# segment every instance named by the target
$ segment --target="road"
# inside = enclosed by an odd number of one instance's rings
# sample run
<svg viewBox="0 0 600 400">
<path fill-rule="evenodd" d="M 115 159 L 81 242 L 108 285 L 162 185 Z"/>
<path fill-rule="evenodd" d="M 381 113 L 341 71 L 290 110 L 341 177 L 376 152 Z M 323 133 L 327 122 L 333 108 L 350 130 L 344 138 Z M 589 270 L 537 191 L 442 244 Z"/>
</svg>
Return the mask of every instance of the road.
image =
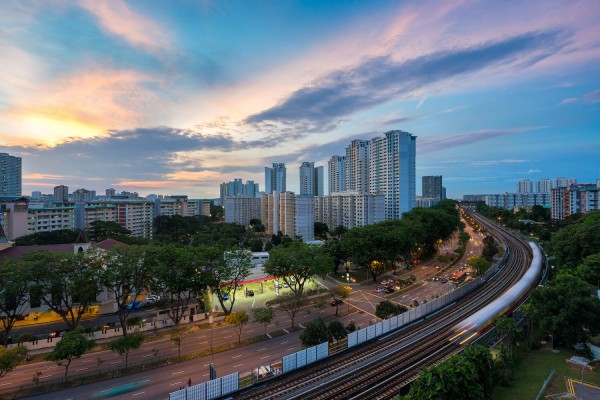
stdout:
<svg viewBox="0 0 600 400">
<path fill-rule="evenodd" d="M 208 365 L 213 362 L 220 377 L 238 371 L 249 371 L 261 365 L 266 365 L 300 349 L 299 330 L 231 350 L 173 365 L 128 376 L 35 397 L 41 399 L 87 399 L 100 392 L 129 382 L 138 382 L 140 388 L 114 398 L 167 398 L 167 394 L 187 384 L 189 378 L 194 385 L 208 380 Z M 380 301 L 386 298 L 409 307 L 414 299 L 429 299 L 437 294 L 442 295 L 455 288 L 453 284 L 431 281 L 427 280 L 436 273 L 434 259 L 401 275 L 405 280 L 412 273 L 424 284 L 411 292 L 391 297 L 373 291 L 376 284 L 351 285 L 352 289 L 349 301 L 339 307 L 341 311 L 351 310 L 351 314 L 339 318 L 346 325 L 352 320 L 360 327 L 365 327 L 380 320 L 375 315 L 375 308 Z M 237 341 L 237 336 L 231 326 L 216 326 L 212 328 L 199 328 L 184 339 L 181 349 L 182 355 L 208 349 L 212 340 L 213 348 Z M 49 361 L 19 366 L 0 381 L 0 389 L 31 383 L 34 372 L 41 371 L 40 381 L 57 379 L 64 374 L 64 369 Z M 72 363 L 69 370 L 69 376 L 113 369 L 124 366 L 124 358 L 106 350 L 87 354 Z M 129 357 L 129 364 L 150 362 L 156 357 L 161 358 L 175 355 L 177 348 L 163 333 L 154 338 L 150 337 L 140 350 L 132 352 Z M 296 326 L 303 328 L 305 324 L 319 316 L 333 316 L 336 308 L 328 305 L 326 309 L 320 310 L 311 305 L 304 308 L 296 317 Z M 276 320 L 266 328 L 270 333 L 290 331 L 290 320 L 285 312 L 276 311 Z M 470 232 L 472 238 L 467 245 L 466 256 L 481 255 L 481 235 Z M 251 323 L 243 330 L 242 340 L 261 336 L 265 326 Z M 447 275 L 463 266 L 464 262 L 458 262 Z"/>
</svg>

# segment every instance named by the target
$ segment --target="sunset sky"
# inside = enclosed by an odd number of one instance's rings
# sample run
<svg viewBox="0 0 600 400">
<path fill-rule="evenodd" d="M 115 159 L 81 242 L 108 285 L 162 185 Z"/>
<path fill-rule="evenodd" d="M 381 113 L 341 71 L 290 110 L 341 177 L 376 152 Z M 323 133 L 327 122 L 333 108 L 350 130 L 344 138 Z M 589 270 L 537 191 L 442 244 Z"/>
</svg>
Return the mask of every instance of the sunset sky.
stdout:
<svg viewBox="0 0 600 400">
<path fill-rule="evenodd" d="M 255 180 L 264 189 L 264 168 L 274 162 L 286 162 L 289 190 L 298 190 L 298 166 L 306 160 L 323 166 L 332 155 L 341 154 L 352 139 L 369 139 L 396 128 L 417 135 L 417 194 L 422 175 L 442 175 L 449 197 L 458 198 L 464 194 L 514 192 L 516 180 L 571 177 L 584 184 L 600 178 L 600 1 L 226 1 L 126 1 L 8 0 L 0 4 L 0 151 L 23 157 L 23 194 L 36 190 L 49 194 L 56 185 L 97 190 L 100 195 L 109 187 L 146 194 L 186 194 L 192 198 L 218 197 L 219 183 L 237 178 Z"/>
</svg>

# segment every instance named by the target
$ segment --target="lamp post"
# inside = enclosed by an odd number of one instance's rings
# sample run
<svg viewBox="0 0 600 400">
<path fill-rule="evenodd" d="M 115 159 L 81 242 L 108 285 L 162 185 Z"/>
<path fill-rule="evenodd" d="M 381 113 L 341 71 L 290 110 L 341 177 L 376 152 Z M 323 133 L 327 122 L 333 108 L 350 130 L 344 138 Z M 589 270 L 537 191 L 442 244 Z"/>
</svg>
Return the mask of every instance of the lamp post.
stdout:
<svg viewBox="0 0 600 400">
<path fill-rule="evenodd" d="M 350 306 L 350 302 L 351 288 L 349 283 L 350 281 L 350 277 L 348 272 L 347 271 L 346 276 L 348 287 L 348 297 L 347 302 L 348 308 L 348 312 L 349 314 Z"/>
</svg>

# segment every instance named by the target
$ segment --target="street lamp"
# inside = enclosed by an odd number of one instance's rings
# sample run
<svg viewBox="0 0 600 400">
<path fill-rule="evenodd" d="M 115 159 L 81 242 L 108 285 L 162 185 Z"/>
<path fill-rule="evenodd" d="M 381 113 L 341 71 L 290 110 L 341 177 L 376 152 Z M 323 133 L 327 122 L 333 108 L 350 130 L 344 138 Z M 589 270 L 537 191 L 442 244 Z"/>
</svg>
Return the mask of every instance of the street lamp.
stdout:
<svg viewBox="0 0 600 400">
<path fill-rule="evenodd" d="M 346 273 L 346 277 L 348 286 L 348 299 L 347 297 L 348 312 L 349 314 L 350 306 L 350 294 L 351 296 L 350 287 L 350 278 L 349 273 Z"/>
</svg>

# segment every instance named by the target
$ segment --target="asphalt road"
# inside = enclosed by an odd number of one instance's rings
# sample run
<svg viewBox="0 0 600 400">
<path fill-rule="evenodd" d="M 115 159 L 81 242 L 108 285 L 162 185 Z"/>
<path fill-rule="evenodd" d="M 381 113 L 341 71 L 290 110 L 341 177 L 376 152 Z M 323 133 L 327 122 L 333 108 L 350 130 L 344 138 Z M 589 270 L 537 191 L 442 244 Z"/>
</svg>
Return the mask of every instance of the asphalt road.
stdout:
<svg viewBox="0 0 600 400">
<path fill-rule="evenodd" d="M 129 392 L 110 398 L 117 399 L 166 399 L 169 393 L 187 384 L 189 379 L 195 384 L 208 381 L 208 365 L 213 361 L 219 377 L 238 371 L 243 372 L 280 360 L 282 356 L 300 350 L 299 331 L 294 331 L 283 335 L 238 348 L 185 362 L 128 376 L 34 397 L 38 399 L 88 399 L 103 394 L 108 390 L 129 383 L 134 383 Z M 376 304 L 388 297 L 373 290 L 378 284 L 352 285 L 350 300 L 339 307 L 340 311 L 352 310 L 351 314 L 339 318 L 346 325 L 353 319 L 358 327 L 365 327 L 380 320 L 374 316 Z M 406 280 L 412 273 L 425 284 L 410 292 L 393 297 L 389 300 L 408 306 L 415 299 L 430 299 L 432 295 L 442 295 L 453 289 L 455 285 L 427 280 L 437 272 L 434 265 L 439 264 L 433 260 L 400 275 Z M 186 354 L 209 348 L 211 341 L 214 347 L 237 341 L 237 335 L 231 326 L 216 326 L 212 329 L 199 329 L 185 338 L 182 344 L 181 353 Z M 55 379 L 64 375 L 64 368 L 50 362 L 42 362 L 20 366 L 0 380 L 0 389 L 31 383 L 34 372 L 41 371 L 40 381 Z M 125 359 L 109 351 L 99 351 L 87 354 L 72 363 L 69 370 L 69 376 L 122 367 Z M 163 335 L 143 344 L 140 350 L 132 352 L 129 357 L 129 364 L 147 362 L 156 357 L 174 356 L 177 349 L 168 338 Z M 329 306 L 324 310 L 319 310 L 313 306 L 307 306 L 296 315 L 296 326 L 301 327 L 318 316 L 335 315 L 335 307 Z M 268 333 L 290 328 L 290 320 L 285 312 L 277 311 L 275 321 L 267 327 Z M 481 254 L 481 237 L 469 231 L 473 238 L 467 245 L 466 257 Z M 242 339 L 260 336 L 264 331 L 264 326 L 252 323 L 243 330 Z M 464 265 L 462 261 L 445 273 L 449 275 Z M 97 360 L 102 360 L 101 366 Z M 91 323 L 97 324 L 98 320 Z"/>
</svg>

